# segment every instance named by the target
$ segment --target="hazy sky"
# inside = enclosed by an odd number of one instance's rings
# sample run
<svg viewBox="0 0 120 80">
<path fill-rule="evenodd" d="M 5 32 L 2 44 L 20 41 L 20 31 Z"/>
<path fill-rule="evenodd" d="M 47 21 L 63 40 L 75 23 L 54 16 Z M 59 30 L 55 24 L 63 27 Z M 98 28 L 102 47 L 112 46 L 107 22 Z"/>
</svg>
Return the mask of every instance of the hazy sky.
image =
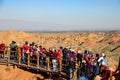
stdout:
<svg viewBox="0 0 120 80">
<path fill-rule="evenodd" d="M 12 29 L 17 30 L 21 29 L 22 30 L 120 30 L 120 0 L 0 0 L 0 30 L 7 30 Z"/>
</svg>

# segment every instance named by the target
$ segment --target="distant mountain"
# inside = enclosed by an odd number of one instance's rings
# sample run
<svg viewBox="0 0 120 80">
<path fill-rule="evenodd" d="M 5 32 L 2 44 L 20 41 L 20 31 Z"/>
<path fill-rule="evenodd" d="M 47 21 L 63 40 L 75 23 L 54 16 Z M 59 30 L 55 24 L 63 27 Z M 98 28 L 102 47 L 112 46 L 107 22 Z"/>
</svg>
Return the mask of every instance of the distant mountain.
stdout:
<svg viewBox="0 0 120 80">
<path fill-rule="evenodd" d="M 80 25 L 64 25 L 53 23 L 37 22 L 31 21 L 17 20 L 0 20 L 0 31 L 10 30 L 14 30 L 27 31 L 36 31 L 40 32 L 39 31 L 43 32 L 56 31 L 54 32 L 59 31 L 69 31 L 74 32 L 78 31 L 76 32 L 83 31 L 119 31 L 120 29 L 120 27 L 118 26 L 113 27 L 109 26 L 105 27 L 106 26 L 101 26 L 99 25 L 95 27 L 93 26 L 88 25 L 90 26 Z"/>
<path fill-rule="evenodd" d="M 0 30 L 18 30 L 31 31 L 55 31 L 60 29 L 60 25 L 61 27 L 62 25 L 47 23 L 45 23 L 39 22 L 29 21 L 15 20 L 0 20 L 0 28 L 1 26 Z"/>
</svg>

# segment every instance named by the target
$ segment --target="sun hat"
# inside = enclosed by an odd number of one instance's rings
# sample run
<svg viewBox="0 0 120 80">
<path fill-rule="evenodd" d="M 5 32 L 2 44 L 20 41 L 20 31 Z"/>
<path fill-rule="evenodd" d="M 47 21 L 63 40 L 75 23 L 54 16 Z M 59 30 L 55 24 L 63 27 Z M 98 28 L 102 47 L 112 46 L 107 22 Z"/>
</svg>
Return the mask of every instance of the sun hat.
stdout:
<svg viewBox="0 0 120 80">
<path fill-rule="evenodd" d="M 103 52 L 102 54 L 102 57 L 106 56 Z"/>
</svg>

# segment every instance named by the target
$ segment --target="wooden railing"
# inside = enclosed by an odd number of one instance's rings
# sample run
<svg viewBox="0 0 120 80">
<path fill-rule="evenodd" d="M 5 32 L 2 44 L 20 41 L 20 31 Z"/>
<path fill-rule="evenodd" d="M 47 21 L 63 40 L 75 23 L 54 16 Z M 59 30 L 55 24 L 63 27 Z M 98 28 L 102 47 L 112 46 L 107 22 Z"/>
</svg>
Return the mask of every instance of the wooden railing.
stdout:
<svg viewBox="0 0 120 80">
<path fill-rule="evenodd" d="M 4 59 L 5 56 L 7 56 L 7 63 L 6 61 L 7 65 L 10 65 L 11 61 L 12 62 L 16 63 L 20 65 L 20 64 L 24 64 L 28 66 L 32 66 L 36 68 L 36 69 L 40 69 L 44 67 L 41 67 L 41 66 L 40 62 L 44 62 L 45 63 L 44 68 L 46 71 L 51 72 L 49 71 L 55 72 L 53 70 L 52 68 L 54 68 L 50 65 L 54 63 L 53 62 L 49 60 L 51 59 L 49 58 L 53 58 L 48 56 L 47 55 L 46 60 L 43 60 L 39 58 L 42 56 L 38 55 L 32 55 L 37 57 L 35 59 L 31 57 L 30 53 L 28 53 L 26 54 L 25 52 L 24 54 L 28 55 L 26 56 L 28 57 L 24 57 L 24 56 L 22 57 L 28 61 L 25 63 L 20 62 L 22 61 L 21 53 L 22 55 L 21 51 L 16 52 L 18 51 L 11 51 L 11 50 L 7 48 L 4 52 L 3 50 L 3 58 L 0 58 L 0 59 Z M 59 62 L 56 62 L 57 66 L 58 64 L 59 66 L 57 69 L 59 70 L 55 71 L 56 72 L 60 73 L 63 72 L 63 66 L 70 66 L 66 64 L 63 64 L 63 61 L 66 60 L 61 57 Z M 78 76 L 77 75 L 77 71 L 79 67 L 78 63 L 76 66 L 75 64 L 74 78 L 74 80 L 77 80 Z M 13 56 L 11 54 L 13 52 L 15 52 L 15 54 L 18 54 Z M 110 80 L 112 76 L 112 72 L 110 72 L 110 78 L 109 78 Z M 11 59 L 13 58 L 18 58 L 15 60 Z M 34 62 L 35 63 L 32 62 L 33 60 Z M 68 76 L 70 77 L 69 74 Z"/>
<path fill-rule="evenodd" d="M 32 66 L 36 68 L 37 69 L 39 69 L 44 68 L 46 71 L 51 72 L 57 72 L 58 74 L 61 73 L 66 74 L 64 73 L 62 68 L 64 67 L 62 66 L 70 66 L 66 64 L 64 64 L 62 63 L 64 59 L 61 57 L 59 61 L 60 62 L 56 62 L 56 65 L 60 65 L 59 66 L 55 68 L 58 70 L 54 71 L 53 70 L 53 66 L 50 65 L 54 63 L 55 62 L 53 62 L 49 59 L 53 57 L 46 56 L 46 60 L 43 60 L 39 58 L 42 56 L 38 55 L 32 55 L 37 57 L 36 58 L 32 58 L 30 54 L 31 53 L 23 53 L 28 56 L 27 57 L 23 56 L 22 58 L 21 55 L 22 54 L 24 54 L 20 51 L 12 51 L 8 48 L 4 51 L 3 52 L 3 58 L 0 58 L 1 59 L 5 60 L 4 59 L 4 57 L 7 56 L 6 58 L 7 58 L 6 62 L 8 66 L 12 63 L 10 62 L 15 63 L 20 65 L 24 65 L 23 64 L 28 66 Z M 42 68 L 40 62 L 46 63 L 45 64 Z M 23 63 L 22 60 L 23 57 L 27 62 Z M 11 53 L 15 53 L 17 55 L 12 55 Z M 35 63 L 33 63 L 34 60 Z M 68 74 L 67 76 L 69 76 Z M 76 80 L 75 78 L 74 80 Z"/>
</svg>

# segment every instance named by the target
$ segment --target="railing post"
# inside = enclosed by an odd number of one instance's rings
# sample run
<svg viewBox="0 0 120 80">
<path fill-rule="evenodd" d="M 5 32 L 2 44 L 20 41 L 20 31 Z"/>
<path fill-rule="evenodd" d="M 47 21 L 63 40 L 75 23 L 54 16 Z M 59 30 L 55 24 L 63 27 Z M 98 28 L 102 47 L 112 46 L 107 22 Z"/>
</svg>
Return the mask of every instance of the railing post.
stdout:
<svg viewBox="0 0 120 80">
<path fill-rule="evenodd" d="M 74 66 L 76 67 L 76 69 L 74 73 L 74 80 L 77 80 L 77 73 L 78 65 Z"/>
<path fill-rule="evenodd" d="M 37 56 L 37 67 L 38 69 L 40 65 L 39 62 L 40 64 L 39 57 L 39 53 Z"/>
<path fill-rule="evenodd" d="M 5 54 L 6 50 L 4 50 L 3 53 L 3 58 L 5 58 Z"/>
<path fill-rule="evenodd" d="M 28 54 L 27 63 L 28 67 L 30 64 L 30 53 L 26 53 Z"/>
<path fill-rule="evenodd" d="M 10 50 L 9 49 L 7 50 L 8 60 L 7 64 L 9 67 L 10 63 Z"/>
<path fill-rule="evenodd" d="M 59 70 L 61 73 L 62 69 L 62 57 L 60 57 L 60 64 L 59 62 L 60 68 Z"/>
<path fill-rule="evenodd" d="M 77 80 L 77 74 L 79 64 L 78 66 L 77 62 L 77 57 L 76 59 L 75 67 L 74 76 L 74 80 Z"/>
<path fill-rule="evenodd" d="M 112 70 L 110 70 L 110 76 L 109 74 L 110 78 L 109 76 L 108 80 L 112 80 Z"/>
<path fill-rule="evenodd" d="M 21 64 L 21 55 L 19 54 L 21 54 L 18 50 L 18 64 Z"/>
<path fill-rule="evenodd" d="M 50 71 L 50 57 L 47 57 L 47 70 Z"/>
</svg>

